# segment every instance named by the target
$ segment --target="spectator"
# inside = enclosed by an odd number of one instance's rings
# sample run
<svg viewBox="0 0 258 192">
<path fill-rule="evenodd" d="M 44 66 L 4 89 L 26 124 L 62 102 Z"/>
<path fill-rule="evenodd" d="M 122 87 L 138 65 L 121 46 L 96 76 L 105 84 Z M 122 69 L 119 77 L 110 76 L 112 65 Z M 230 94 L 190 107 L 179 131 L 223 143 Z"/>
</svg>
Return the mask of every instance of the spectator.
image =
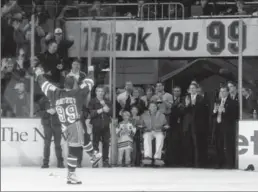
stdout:
<svg viewBox="0 0 258 192">
<path fill-rule="evenodd" d="M 243 88 L 242 92 L 243 100 L 243 118 L 246 119 L 253 119 L 253 113 L 255 109 L 257 112 L 257 105 L 256 100 L 252 93 L 252 90 L 248 88 Z"/>
<path fill-rule="evenodd" d="M 183 158 L 182 160 L 182 158 L 184 154 L 182 153 L 183 151 L 182 145 L 183 139 L 182 124 L 183 116 L 184 109 L 183 98 L 181 94 L 181 89 L 178 85 L 173 88 L 173 103 L 171 108 L 171 112 L 170 119 L 171 128 L 167 130 L 166 134 L 165 143 L 166 150 L 165 157 L 165 162 L 166 166 L 178 166 L 182 165 Z"/>
<path fill-rule="evenodd" d="M 235 132 L 237 116 L 237 111 L 238 111 L 237 107 L 236 102 L 231 99 L 229 95 L 229 91 L 228 87 L 221 87 L 220 90 L 221 99 L 216 103 L 215 103 L 214 107 L 213 114 L 216 119 L 216 146 L 218 154 L 218 164 L 219 168 L 230 168 L 230 169 L 234 168 L 234 160 L 236 147 L 235 144 Z"/>
<path fill-rule="evenodd" d="M 131 112 L 125 111 L 124 110 L 122 114 L 123 120 L 118 126 L 116 129 L 116 133 L 118 137 L 118 166 L 122 166 L 122 161 L 125 154 L 125 165 L 126 167 L 130 167 L 131 165 L 131 157 L 133 149 L 133 137 L 136 131 L 136 129 L 130 121 L 129 121 L 131 116 L 130 113 Z"/>
<path fill-rule="evenodd" d="M 164 91 L 164 84 L 162 82 L 158 82 L 157 84 L 156 82 L 156 92 L 154 96 L 153 96 L 151 100 L 158 103 L 159 111 L 165 115 L 167 120 L 168 124 L 170 124 L 170 117 L 171 109 L 173 102 L 173 96 L 171 94 Z"/>
<path fill-rule="evenodd" d="M 213 0 L 201 0 L 201 5 L 203 12 L 202 14 L 206 16 L 216 15 L 217 14 L 215 1 Z"/>
<path fill-rule="evenodd" d="M 229 94 L 231 95 L 229 95 L 231 99 L 237 102 L 238 102 L 238 93 L 237 86 L 234 82 L 230 81 L 227 83 L 229 90 Z"/>
<path fill-rule="evenodd" d="M 27 54 L 25 50 L 25 48 L 20 48 L 18 52 L 18 53 L 15 64 L 14 65 L 14 71 L 17 75 L 18 76 L 22 78 L 25 78 L 26 75 L 28 78 L 29 67 L 30 69 L 30 63 L 28 59 Z"/>
<path fill-rule="evenodd" d="M 140 99 L 140 92 L 139 88 L 134 88 L 133 91 L 131 99 L 131 103 L 130 108 L 130 110 L 132 105 L 137 106 L 139 114 L 140 116 L 143 113 L 145 109 L 145 105 L 144 101 Z"/>
<path fill-rule="evenodd" d="M 69 76 L 73 76 L 76 80 L 79 83 L 77 84 L 81 84 L 83 79 L 87 78 L 86 77 L 86 72 L 85 74 L 82 70 L 81 72 L 81 60 L 78 58 L 77 58 L 73 60 L 72 65 L 71 71 L 66 75 Z"/>
<path fill-rule="evenodd" d="M 109 101 L 104 98 L 104 89 L 101 85 L 96 88 L 96 98 L 92 99 L 90 102 L 88 107 L 90 112 L 91 123 L 93 127 L 93 144 L 94 150 L 99 151 L 99 142 L 102 141 L 103 149 L 103 167 L 110 167 L 109 160 L 108 155 L 109 157 L 109 151 L 110 131 L 110 122 L 112 114 L 111 105 Z"/>
<path fill-rule="evenodd" d="M 57 42 L 52 39 L 51 39 L 45 43 L 47 43 L 47 51 L 44 53 L 40 55 L 40 60 L 43 68 L 46 74 L 46 77 L 53 83 L 60 86 L 61 78 L 61 74 L 63 70 L 63 64 L 62 64 L 59 56 L 57 53 Z"/>
<path fill-rule="evenodd" d="M 145 90 L 145 95 L 141 97 L 141 100 L 143 100 L 145 104 L 146 109 L 148 105 L 151 101 L 151 97 L 152 98 L 155 92 L 153 87 L 151 86 L 147 86 L 147 88 Z"/>
<path fill-rule="evenodd" d="M 54 137 L 55 149 L 55 151 L 57 159 L 57 167 L 60 168 L 64 168 L 62 153 L 61 142 L 62 134 L 61 125 L 59 121 L 58 116 L 55 109 L 51 106 L 50 102 L 47 97 L 44 96 L 40 99 L 39 104 L 39 109 L 38 114 L 41 118 L 41 122 L 43 126 L 44 130 L 45 139 L 44 140 L 44 156 L 42 168 L 49 168 L 49 164 L 50 150 L 51 145 L 52 137 Z"/>
<path fill-rule="evenodd" d="M 196 167 L 204 167 L 207 160 L 208 144 L 208 128 L 206 125 L 206 121 L 204 118 L 207 114 L 205 103 L 203 97 L 197 94 L 198 84 L 192 83 L 189 88 L 190 94 L 185 97 L 185 104 L 183 126 L 184 136 L 185 134 L 184 150 L 185 154 L 184 156 L 185 164 L 192 166 L 193 165 Z M 191 153 L 194 152 L 194 154 Z"/>
<path fill-rule="evenodd" d="M 236 0 L 237 11 L 236 14 L 239 15 L 247 15 L 247 13 L 244 9 L 244 1 L 242 0 Z"/>
<path fill-rule="evenodd" d="M 142 156 L 141 153 L 141 141 L 142 137 L 140 128 L 141 123 L 139 114 L 139 110 L 137 106 L 135 106 L 135 105 L 131 107 L 131 121 L 133 125 L 136 129 L 136 132 L 133 139 L 134 140 L 133 147 L 133 156 L 132 161 L 133 159 L 133 165 L 138 166 L 140 166 Z"/>
<path fill-rule="evenodd" d="M 36 19 L 35 24 L 35 48 L 34 46 L 35 55 L 37 55 L 43 52 L 42 40 L 43 42 L 45 35 L 45 33 L 43 29 L 39 24 L 39 19 Z M 31 51 L 31 23 L 30 23 L 26 25 L 23 30 L 25 35 L 25 41 L 24 43 L 27 48 L 27 52 L 30 53 Z"/>
<path fill-rule="evenodd" d="M 63 32 L 61 28 L 56 28 L 55 31 L 54 35 L 55 37 L 55 41 L 56 41 L 58 46 L 57 51 L 57 53 L 62 61 L 63 64 L 65 65 L 64 68 L 65 69 L 67 70 L 69 62 L 68 55 L 68 49 L 74 44 L 74 40 L 71 36 L 66 39 L 64 39 L 63 34 Z"/>
<path fill-rule="evenodd" d="M 143 163 L 146 165 L 150 165 L 152 162 L 152 140 L 155 139 L 156 141 L 155 151 L 154 160 L 154 164 L 158 166 L 160 166 L 164 164 L 163 160 L 161 158 L 164 141 L 164 135 L 163 131 L 164 127 L 168 128 L 167 124 L 167 121 L 164 114 L 159 111 L 158 112 L 158 107 L 156 103 L 152 102 L 151 102 L 148 107 L 148 111 L 145 112 L 141 117 L 142 124 L 144 128 L 144 132 L 143 136 L 144 140 L 144 158 Z"/>
<path fill-rule="evenodd" d="M 116 110 L 118 114 L 117 115 L 119 122 L 121 121 L 121 112 L 122 110 L 129 111 L 130 111 L 131 103 L 132 103 L 132 99 L 133 85 L 131 81 L 127 81 L 129 82 L 126 82 L 125 87 L 125 91 L 121 93 L 117 96 L 117 110 Z"/>
<path fill-rule="evenodd" d="M 25 86 L 24 82 L 17 82 L 14 87 L 15 93 L 16 93 L 14 98 L 16 99 L 12 101 L 11 104 L 15 117 L 29 117 L 30 113 L 30 97 L 28 93 L 27 94 L 25 90 Z"/>
</svg>

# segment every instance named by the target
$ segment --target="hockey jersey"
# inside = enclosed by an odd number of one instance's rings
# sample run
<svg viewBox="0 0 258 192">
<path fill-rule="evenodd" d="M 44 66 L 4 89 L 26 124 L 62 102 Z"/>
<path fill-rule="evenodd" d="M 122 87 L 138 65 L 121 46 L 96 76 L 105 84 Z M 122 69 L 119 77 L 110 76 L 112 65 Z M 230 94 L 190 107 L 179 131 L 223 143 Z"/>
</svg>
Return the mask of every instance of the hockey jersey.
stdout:
<svg viewBox="0 0 258 192">
<path fill-rule="evenodd" d="M 38 82 L 43 92 L 48 98 L 50 100 L 51 106 L 55 108 L 58 116 L 59 120 L 63 127 L 67 127 L 75 122 L 80 120 L 82 114 L 82 110 L 85 99 L 91 90 L 94 84 L 93 80 L 89 78 L 90 79 L 84 79 L 82 83 L 79 88 L 79 89 L 70 90 L 60 89 L 51 83 L 42 75 L 41 74 L 38 78 Z"/>
</svg>

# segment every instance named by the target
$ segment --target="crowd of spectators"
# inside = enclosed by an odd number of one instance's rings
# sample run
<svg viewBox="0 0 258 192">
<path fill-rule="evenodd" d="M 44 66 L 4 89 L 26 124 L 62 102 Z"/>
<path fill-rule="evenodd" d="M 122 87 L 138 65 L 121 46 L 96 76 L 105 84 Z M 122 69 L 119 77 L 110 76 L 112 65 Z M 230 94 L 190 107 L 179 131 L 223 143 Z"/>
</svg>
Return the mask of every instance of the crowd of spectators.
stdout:
<svg viewBox="0 0 258 192">
<path fill-rule="evenodd" d="M 214 129 L 217 135 L 225 136 L 227 142 L 218 139 L 216 143 L 219 153 L 217 164 L 219 167 L 234 168 L 234 156 L 234 137 L 236 129 L 238 102 L 237 87 L 235 83 L 229 82 L 220 88 L 216 98 L 206 98 L 205 92 L 197 82 L 191 82 L 188 92 L 184 93 L 180 86 L 175 86 L 172 93 L 165 92 L 163 83 L 159 82 L 155 85 L 149 85 L 145 89 L 135 86 L 131 82 L 127 82 L 124 89 L 118 89 L 116 101 L 111 100 L 107 88 L 99 85 L 94 92 L 95 97 L 85 99 L 90 103 L 85 103 L 87 113 L 83 116 L 86 120 L 86 127 L 92 128 L 93 138 L 94 149 L 98 150 L 99 142 L 102 141 L 104 167 L 109 167 L 109 155 L 110 135 L 109 126 L 111 122 L 112 102 L 116 102 L 117 131 L 118 142 L 119 165 L 132 166 L 138 166 L 142 163 L 148 165 L 153 163 L 159 166 L 165 164 L 169 166 L 185 166 L 204 167 L 208 166 L 208 137 L 213 134 Z M 103 6 L 103 2 L 96 0 L 92 2 L 86 1 L 75 2 L 57 1 L 58 9 L 52 10 L 53 6 L 49 2 L 37 1 L 35 20 L 35 45 L 31 48 L 31 23 L 30 19 L 31 13 L 26 6 L 19 1 L 6 1 L 2 6 L 1 20 L 2 24 L 1 49 L 2 54 L 1 71 L 1 117 L 29 117 L 30 111 L 30 80 L 32 73 L 30 66 L 30 54 L 33 49 L 46 73 L 46 77 L 58 87 L 63 88 L 63 81 L 66 76 L 73 76 L 79 83 L 86 76 L 80 59 L 72 59 L 68 57 L 68 50 L 73 44 L 73 38 L 64 39 L 61 22 L 64 17 L 91 16 L 112 16 L 129 16 L 140 17 L 140 5 L 137 10 L 132 6 L 118 7 L 114 12 L 112 8 Z M 252 13 L 256 10 L 245 10 L 243 0 L 238 0 L 236 5 L 221 8 L 215 1 L 202 0 L 200 1 L 182 1 L 185 8 L 189 7 L 192 12 L 195 5 L 201 7 L 202 15 L 230 15 Z M 43 95 L 35 83 L 34 108 L 35 116 L 41 117 L 45 127 L 52 126 L 58 127 L 59 125 L 54 118 L 56 113 L 43 96 Z M 250 89 L 243 88 L 244 109 L 244 117 L 257 119 L 257 100 Z M 63 167 L 63 159 L 61 154 L 59 133 L 56 128 L 52 130 L 45 130 L 45 135 L 56 136 L 55 142 L 59 168 Z M 43 168 L 48 168 L 50 140 L 45 141 L 45 149 Z M 146 2 L 151 4 L 151 1 L 129 1 L 119 0 L 111 3 L 137 3 L 141 5 Z M 56 21 L 57 26 L 51 29 L 48 25 L 50 19 Z M 77 6 L 83 4 L 91 4 L 86 10 Z M 158 15 L 155 8 L 151 7 L 152 15 Z M 207 121 L 210 117 L 214 119 L 213 123 Z M 209 99 L 213 99 L 214 106 L 210 104 Z M 223 131 L 223 127 L 227 127 L 228 131 Z M 125 165 L 122 161 L 125 153 Z M 172 15 L 176 12 L 171 10 Z M 223 147 L 226 147 L 226 154 Z M 151 142 L 155 139 L 155 143 Z"/>
</svg>

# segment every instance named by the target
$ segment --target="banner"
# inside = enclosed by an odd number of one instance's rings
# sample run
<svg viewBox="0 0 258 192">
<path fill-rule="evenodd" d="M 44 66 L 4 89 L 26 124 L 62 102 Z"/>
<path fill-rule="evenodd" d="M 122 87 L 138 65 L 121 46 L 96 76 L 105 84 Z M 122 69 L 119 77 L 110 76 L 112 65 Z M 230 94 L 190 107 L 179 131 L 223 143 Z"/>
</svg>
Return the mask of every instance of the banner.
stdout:
<svg viewBox="0 0 258 192">
<path fill-rule="evenodd" d="M 196 20 L 181 20 L 159 21 L 154 21 L 118 20 L 115 27 L 116 35 L 116 57 L 135 58 L 158 58 L 175 57 L 179 58 L 184 57 L 233 57 L 238 55 L 238 19 L 201 19 Z M 92 57 L 110 57 L 109 44 L 109 37 L 111 33 L 111 21 L 106 21 L 68 20 L 65 24 L 66 35 L 74 37 L 75 42 L 69 50 L 70 57 L 79 57 L 77 56 L 87 57 L 88 41 L 88 31 L 91 30 L 92 37 L 90 40 L 91 53 Z M 258 33 L 258 18 L 248 18 L 243 20 L 243 56 L 257 56 L 258 48 L 258 39 L 256 37 Z"/>
<path fill-rule="evenodd" d="M 1 166 L 36 166 L 40 167 L 42 165 L 43 161 L 44 135 L 44 131 L 40 121 L 40 119 L 5 119 L 1 118 Z M 57 166 L 57 160 L 56 158 L 53 137 L 52 139 L 51 146 L 51 150 L 50 161 L 49 165 L 55 167 Z M 63 136 L 61 143 L 61 145 L 63 152 L 64 163 L 66 162 L 67 152 L 67 144 Z M 83 161 L 83 165 L 85 166 L 89 165 L 89 160 L 88 155 L 84 154 Z"/>
<path fill-rule="evenodd" d="M 239 124 L 239 136 L 238 141 L 239 139 L 238 146 L 238 154 L 239 152 L 238 161 L 238 165 L 239 169 L 246 169 L 248 165 L 252 164 L 253 165 L 254 165 L 256 172 L 258 169 L 258 121 L 240 121 Z"/>
</svg>

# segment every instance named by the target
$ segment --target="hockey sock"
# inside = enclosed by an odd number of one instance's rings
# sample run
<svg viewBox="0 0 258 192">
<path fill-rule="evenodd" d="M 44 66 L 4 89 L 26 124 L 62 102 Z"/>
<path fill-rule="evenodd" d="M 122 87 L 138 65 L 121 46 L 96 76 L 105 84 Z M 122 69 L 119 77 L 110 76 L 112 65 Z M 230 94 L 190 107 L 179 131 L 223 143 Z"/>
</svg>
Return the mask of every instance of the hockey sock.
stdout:
<svg viewBox="0 0 258 192">
<path fill-rule="evenodd" d="M 83 149 L 91 156 L 93 155 L 93 151 L 94 152 L 92 143 L 90 139 L 90 135 L 86 132 L 84 134 L 84 144 Z"/>
<path fill-rule="evenodd" d="M 84 151 L 85 151 L 91 156 L 92 156 L 94 151 L 93 148 L 93 146 L 91 140 L 88 144 L 83 146 Z"/>
<path fill-rule="evenodd" d="M 67 159 L 67 163 L 69 172 L 75 172 L 75 170 L 77 166 L 78 157 L 80 153 L 80 149 L 81 151 L 80 147 L 69 147 L 69 154 Z"/>
</svg>

